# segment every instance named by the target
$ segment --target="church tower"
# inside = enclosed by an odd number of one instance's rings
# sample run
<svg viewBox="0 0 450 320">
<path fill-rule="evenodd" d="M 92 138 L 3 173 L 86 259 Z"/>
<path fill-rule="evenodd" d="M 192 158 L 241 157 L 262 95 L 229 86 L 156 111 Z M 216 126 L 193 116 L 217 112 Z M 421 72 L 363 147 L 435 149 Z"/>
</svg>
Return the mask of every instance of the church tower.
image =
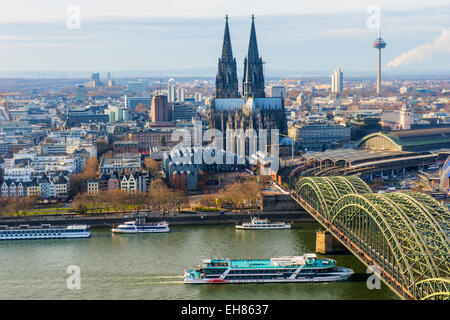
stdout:
<svg viewBox="0 0 450 320">
<path fill-rule="evenodd" d="M 255 19 L 254 15 L 252 15 L 252 21 L 250 37 L 248 52 L 247 56 L 244 61 L 243 93 L 244 98 L 247 99 L 251 97 L 260 98 L 265 97 L 265 87 L 263 69 L 263 60 L 259 55 L 254 21 Z"/>
<path fill-rule="evenodd" d="M 236 60 L 233 56 L 228 23 L 228 16 L 227 14 L 223 43 L 222 55 L 219 59 L 218 66 L 218 72 L 216 78 L 216 98 L 235 98 L 239 97 L 238 88 L 238 83 L 236 67 Z"/>
</svg>

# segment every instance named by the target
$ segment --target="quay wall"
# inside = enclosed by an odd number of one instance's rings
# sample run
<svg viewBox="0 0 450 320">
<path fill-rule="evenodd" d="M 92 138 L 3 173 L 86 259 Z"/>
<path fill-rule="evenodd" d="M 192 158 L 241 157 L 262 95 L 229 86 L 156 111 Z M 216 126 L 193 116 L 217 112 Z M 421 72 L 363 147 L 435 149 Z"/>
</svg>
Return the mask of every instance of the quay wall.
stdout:
<svg viewBox="0 0 450 320">
<path fill-rule="evenodd" d="M 16 226 L 26 224 L 30 225 L 51 224 L 61 225 L 80 224 L 85 224 L 89 225 L 93 228 L 108 228 L 126 221 L 134 220 L 130 215 L 126 217 L 119 215 L 101 214 L 103 215 L 91 215 L 87 216 L 75 215 L 41 216 L 23 218 L 23 217 L 14 218 L 4 217 L 0 219 L 0 225 Z M 248 213 L 225 212 L 224 214 L 215 213 L 206 213 L 198 212 L 196 213 L 186 213 L 170 215 L 152 214 L 146 217 L 147 222 L 167 221 L 171 225 L 203 225 L 226 224 L 234 224 L 238 222 L 249 221 L 250 217 Z M 264 212 L 256 214 L 261 218 L 267 218 L 273 221 L 293 222 L 310 221 L 315 221 L 309 214 L 304 211 Z"/>
</svg>

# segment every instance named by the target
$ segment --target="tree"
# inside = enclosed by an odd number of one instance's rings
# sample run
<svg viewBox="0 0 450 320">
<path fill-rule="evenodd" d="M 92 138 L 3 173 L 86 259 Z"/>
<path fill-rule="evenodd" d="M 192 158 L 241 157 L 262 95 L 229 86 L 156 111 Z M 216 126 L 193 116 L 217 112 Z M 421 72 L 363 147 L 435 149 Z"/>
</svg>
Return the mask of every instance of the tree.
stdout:
<svg viewBox="0 0 450 320">
<path fill-rule="evenodd" d="M 136 107 L 136 113 L 144 113 L 149 111 L 149 108 L 147 104 L 139 103 Z"/>
<path fill-rule="evenodd" d="M 83 172 L 82 174 L 82 178 L 86 180 L 88 180 L 92 178 L 97 176 L 99 168 L 99 163 L 97 159 L 97 158 L 90 157 L 87 162 Z"/>
<path fill-rule="evenodd" d="M 87 207 L 84 195 L 79 194 L 77 195 L 76 195 L 72 203 L 73 209 L 77 212 L 81 214 L 86 214 L 88 210 L 88 207 Z"/>
<path fill-rule="evenodd" d="M 81 188 L 83 181 L 83 179 L 81 175 L 70 175 L 69 178 L 69 198 L 73 198 L 72 199 L 81 192 Z"/>
<path fill-rule="evenodd" d="M 15 216 L 19 216 L 19 214 L 23 207 L 22 208 L 22 203 L 20 198 L 12 198 L 14 199 L 10 199 L 7 204 L 7 211 L 13 213 L 14 213 Z"/>
<path fill-rule="evenodd" d="M 176 209 L 178 213 L 180 212 L 183 205 L 187 204 L 188 201 L 186 196 L 184 192 L 176 190 L 169 190 L 166 200 L 167 205 L 167 209 L 173 210 Z"/>
<path fill-rule="evenodd" d="M 113 145 L 104 140 L 99 140 L 96 142 L 97 148 L 97 155 L 100 157 L 104 154 L 113 149 Z"/>
<path fill-rule="evenodd" d="M 163 210 L 166 196 L 168 193 L 168 188 L 164 182 L 160 179 L 156 179 L 151 182 L 151 183 L 147 193 L 147 200 L 150 206 L 155 209 L 159 210 Z"/>
<path fill-rule="evenodd" d="M 137 193 L 130 196 L 130 201 L 133 205 L 137 212 L 138 213 L 147 206 L 147 196 L 145 193 L 141 192 L 137 192 Z"/>
<path fill-rule="evenodd" d="M 145 168 L 151 172 L 152 176 L 156 176 L 158 173 L 160 169 L 160 164 L 155 160 L 153 158 L 147 157 L 146 159 L 145 157 L 144 164 Z"/>
<path fill-rule="evenodd" d="M 219 199 L 219 205 L 230 204 L 234 208 L 238 208 L 242 209 L 247 208 L 254 208 L 258 203 L 258 197 L 262 187 L 255 179 L 251 179 L 241 182 L 237 181 L 227 186 L 224 191 L 221 192 L 215 197 Z M 213 199 L 205 196 L 200 202 L 212 204 Z M 215 206 L 215 202 L 214 204 L 211 206 Z"/>
</svg>

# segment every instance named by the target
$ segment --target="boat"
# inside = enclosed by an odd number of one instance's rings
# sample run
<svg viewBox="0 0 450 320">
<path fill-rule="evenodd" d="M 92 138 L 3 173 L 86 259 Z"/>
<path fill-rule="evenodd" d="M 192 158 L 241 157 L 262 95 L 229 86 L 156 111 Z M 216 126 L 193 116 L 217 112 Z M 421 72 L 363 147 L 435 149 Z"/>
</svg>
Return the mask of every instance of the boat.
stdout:
<svg viewBox="0 0 450 320">
<path fill-rule="evenodd" d="M 254 259 L 236 260 L 227 258 L 225 259 L 203 259 L 200 267 L 196 269 L 186 271 L 184 275 L 184 283 L 193 284 L 199 284 L 216 283 L 220 284 L 235 283 L 272 283 L 295 282 L 325 282 L 346 280 L 354 273 L 352 269 L 336 266 L 336 261 L 331 259 L 318 259 L 315 254 L 305 254 L 301 256 L 284 256 L 267 259 Z"/>
<path fill-rule="evenodd" d="M 133 221 L 129 221 L 119 225 L 111 230 L 112 232 L 117 233 L 155 233 L 168 232 L 170 231 L 168 223 L 165 221 L 153 223 L 146 223 L 144 219 L 137 219 Z"/>
<path fill-rule="evenodd" d="M 62 226 L 46 224 L 38 226 L 23 225 L 10 227 L 5 225 L 0 226 L 0 240 L 21 240 L 44 239 L 56 239 L 79 238 L 86 238 L 90 237 L 90 226 L 86 225 L 74 225 Z"/>
<path fill-rule="evenodd" d="M 236 229 L 248 229 L 259 230 L 280 229 L 287 229 L 291 228 L 291 224 L 290 223 L 278 222 L 271 222 L 266 218 L 267 219 L 262 219 L 257 217 L 253 217 L 250 222 L 244 222 L 240 224 L 235 225 Z"/>
</svg>

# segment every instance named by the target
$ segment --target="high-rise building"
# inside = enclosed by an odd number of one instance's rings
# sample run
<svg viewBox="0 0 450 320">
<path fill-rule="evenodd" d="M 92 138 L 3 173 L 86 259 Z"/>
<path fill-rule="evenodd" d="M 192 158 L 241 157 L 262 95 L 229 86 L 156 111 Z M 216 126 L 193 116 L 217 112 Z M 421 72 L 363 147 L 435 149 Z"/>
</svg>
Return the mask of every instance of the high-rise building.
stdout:
<svg viewBox="0 0 450 320">
<path fill-rule="evenodd" d="M 199 92 L 196 92 L 195 95 L 195 102 L 202 102 L 203 98 L 203 94 Z"/>
<path fill-rule="evenodd" d="M 169 121 L 168 97 L 164 95 L 156 95 L 152 97 L 151 110 L 151 114 L 152 122 L 165 122 Z"/>
<path fill-rule="evenodd" d="M 177 91 L 177 101 L 180 102 L 184 102 L 185 100 L 185 96 L 186 92 L 185 88 L 178 88 Z"/>
<path fill-rule="evenodd" d="M 334 73 L 332 75 L 332 82 L 331 89 L 332 93 L 341 93 L 343 90 L 343 73 L 340 68 L 336 68 L 334 71 Z"/>
<path fill-rule="evenodd" d="M 100 76 L 98 72 L 96 73 L 91 73 L 90 82 L 87 84 L 91 87 L 95 87 L 102 86 L 102 84 L 100 80 Z"/>
<path fill-rule="evenodd" d="M 75 94 L 75 98 L 80 101 L 82 101 L 86 100 L 87 93 L 87 89 L 82 85 L 79 85 L 76 89 Z"/>
<path fill-rule="evenodd" d="M 176 100 L 176 87 L 175 83 L 173 83 L 169 82 L 168 89 L 168 102 L 175 102 Z"/>
<path fill-rule="evenodd" d="M 170 112 L 170 119 L 175 122 L 175 121 L 179 120 L 190 121 L 197 115 L 196 108 L 196 107 L 192 105 L 179 103 L 175 103 L 171 104 L 169 114 Z"/>
<path fill-rule="evenodd" d="M 109 121 L 112 122 L 126 122 L 130 120 L 129 117 L 129 112 L 127 108 L 125 107 L 113 105 L 108 105 L 108 109 L 106 109 L 104 113 L 109 114 Z"/>
<path fill-rule="evenodd" d="M 151 103 L 152 99 L 152 96 L 146 96 L 132 97 L 125 95 L 125 103 L 128 109 L 131 110 L 136 110 L 136 107 L 139 105 L 145 105 L 148 110 L 150 110 Z"/>
<path fill-rule="evenodd" d="M 128 82 L 127 87 L 127 91 L 131 93 L 138 94 L 143 94 L 147 91 L 148 87 L 148 83 L 146 80 L 140 79 L 141 80 Z"/>
<path fill-rule="evenodd" d="M 270 97 L 279 97 L 285 99 L 286 97 L 286 87 L 284 86 L 271 86 L 269 87 L 268 88 L 268 93 Z"/>
</svg>

